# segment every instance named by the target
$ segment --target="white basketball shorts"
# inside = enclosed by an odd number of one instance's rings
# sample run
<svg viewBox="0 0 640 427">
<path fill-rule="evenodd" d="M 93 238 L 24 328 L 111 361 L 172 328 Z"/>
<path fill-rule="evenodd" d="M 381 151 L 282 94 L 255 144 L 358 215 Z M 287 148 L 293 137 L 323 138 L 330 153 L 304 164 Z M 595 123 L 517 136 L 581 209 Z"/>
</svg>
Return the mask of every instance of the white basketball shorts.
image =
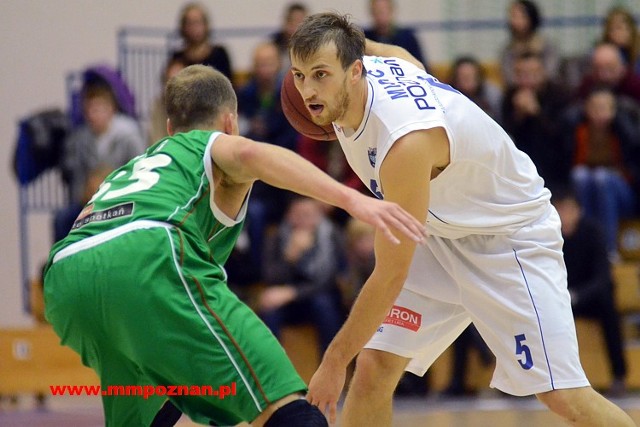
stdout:
<svg viewBox="0 0 640 427">
<path fill-rule="evenodd" d="M 448 239 L 430 236 L 425 245 L 417 247 L 405 286 L 384 322 L 365 347 L 389 352 L 411 359 L 406 370 L 421 376 L 472 321 L 496 357 L 496 368 L 490 385 L 512 395 L 523 396 L 559 389 L 589 386 L 588 381 L 580 363 L 574 322 L 567 285 L 566 269 L 563 258 L 559 216 L 551 206 L 546 217 L 509 235 L 473 235 L 458 239 Z"/>
</svg>

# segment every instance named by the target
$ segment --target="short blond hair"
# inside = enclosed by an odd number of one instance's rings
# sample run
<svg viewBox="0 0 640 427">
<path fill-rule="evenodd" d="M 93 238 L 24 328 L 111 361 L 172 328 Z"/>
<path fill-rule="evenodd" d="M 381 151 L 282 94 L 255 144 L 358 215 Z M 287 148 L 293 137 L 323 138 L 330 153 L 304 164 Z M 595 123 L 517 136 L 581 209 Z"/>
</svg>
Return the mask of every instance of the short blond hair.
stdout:
<svg viewBox="0 0 640 427">
<path fill-rule="evenodd" d="M 237 108 L 237 98 L 231 83 L 227 77 L 212 67 L 196 64 L 185 68 L 167 82 L 165 94 L 166 111 L 175 131 L 182 132 L 213 125 L 224 108 L 228 108 L 235 112 Z"/>
</svg>

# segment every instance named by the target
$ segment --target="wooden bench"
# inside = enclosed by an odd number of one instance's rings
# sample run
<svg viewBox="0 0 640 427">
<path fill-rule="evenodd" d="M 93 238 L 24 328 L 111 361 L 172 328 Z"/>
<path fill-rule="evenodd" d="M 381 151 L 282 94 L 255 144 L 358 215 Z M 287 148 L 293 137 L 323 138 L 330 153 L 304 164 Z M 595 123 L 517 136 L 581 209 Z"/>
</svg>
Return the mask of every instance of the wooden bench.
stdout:
<svg viewBox="0 0 640 427">
<path fill-rule="evenodd" d="M 13 395 L 28 393 L 50 395 L 49 385 L 98 385 L 99 381 L 94 371 L 82 365 L 80 357 L 68 347 L 61 346 L 57 337 L 50 325 L 43 325 L 31 328 L 11 329 L 0 329 L 0 395 Z"/>
<path fill-rule="evenodd" d="M 576 319 L 576 326 L 579 344 L 581 362 L 587 376 L 594 388 L 598 389 L 605 390 L 610 386 L 612 379 L 603 333 L 600 326 L 597 321 L 589 319 Z M 627 364 L 628 372 L 626 380 L 627 387 L 633 389 L 640 389 L 640 345 L 627 343 L 624 348 Z"/>
<path fill-rule="evenodd" d="M 612 271 L 614 286 L 615 300 L 616 306 L 622 315 L 636 313 L 640 313 L 640 262 L 622 262 L 614 265 Z"/>
<path fill-rule="evenodd" d="M 50 394 L 49 385 L 91 385 L 98 384 L 98 379 L 94 372 L 81 364 L 79 357 L 70 349 L 59 344 L 59 340 L 50 326 L 45 324 L 33 328 L 21 329 L 0 329 L 0 394 L 5 395 L 24 393 L 35 393 Z M 611 381 L 606 354 L 606 349 L 599 326 L 595 321 L 580 319 L 576 321 L 582 363 L 589 378 L 596 388 L 606 388 Z M 318 366 L 321 359 L 316 330 L 310 325 L 286 326 L 282 333 L 282 344 L 302 378 L 308 382 Z M 640 315 L 640 268 L 638 263 L 626 262 L 614 266 L 613 273 L 616 286 L 616 304 L 623 315 Z M 452 350 L 448 349 L 431 367 L 428 380 L 432 391 L 442 391 L 447 385 L 451 374 Z M 494 366 L 484 367 L 476 353 L 472 352 L 469 359 L 468 388 L 480 390 L 489 386 Z M 628 386 L 634 388 L 640 388 L 640 345 L 627 345 L 625 349 L 629 368 Z M 640 332 L 636 325 L 623 325 L 625 340 L 639 339 Z"/>
<path fill-rule="evenodd" d="M 308 383 L 319 364 L 321 359 L 317 333 L 315 329 L 312 325 L 305 324 L 293 326 L 289 325 L 283 328 L 281 335 L 281 342 L 287 354 L 291 360 L 299 375 Z"/>
<path fill-rule="evenodd" d="M 640 262 L 640 218 L 625 220 L 621 221 L 618 236 L 618 246 L 620 254 L 624 260 L 631 261 Z"/>
</svg>

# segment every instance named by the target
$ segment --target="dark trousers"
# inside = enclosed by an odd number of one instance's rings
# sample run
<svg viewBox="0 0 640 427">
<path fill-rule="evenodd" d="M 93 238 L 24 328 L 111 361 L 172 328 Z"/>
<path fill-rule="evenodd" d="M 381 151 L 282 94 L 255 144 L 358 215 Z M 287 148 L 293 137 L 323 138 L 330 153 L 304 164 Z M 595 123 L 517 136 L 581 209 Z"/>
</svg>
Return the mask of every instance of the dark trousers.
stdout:
<svg viewBox="0 0 640 427">
<path fill-rule="evenodd" d="M 325 353 L 324 352 L 342 325 L 344 318 L 337 296 L 332 292 L 325 292 L 316 294 L 302 300 L 292 302 L 275 310 L 260 313 L 261 318 L 279 340 L 282 327 L 287 324 L 291 324 L 312 323 L 316 328 L 319 336 L 321 353 Z"/>
<path fill-rule="evenodd" d="M 604 295 L 596 301 L 582 304 L 579 301 L 573 308 L 574 317 L 583 317 L 596 320 L 600 323 L 603 333 L 610 365 L 610 370 L 615 379 L 621 379 L 625 377 L 627 372 L 626 362 L 624 354 L 623 342 L 619 315 L 615 307 L 614 301 L 612 295 Z"/>
</svg>

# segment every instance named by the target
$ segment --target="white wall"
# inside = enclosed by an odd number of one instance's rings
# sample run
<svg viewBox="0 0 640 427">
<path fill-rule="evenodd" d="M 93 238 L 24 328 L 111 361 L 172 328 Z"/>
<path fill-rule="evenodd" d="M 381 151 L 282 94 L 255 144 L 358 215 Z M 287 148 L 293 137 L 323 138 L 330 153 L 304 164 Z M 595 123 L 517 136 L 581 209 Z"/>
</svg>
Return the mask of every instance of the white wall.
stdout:
<svg viewBox="0 0 640 427">
<path fill-rule="evenodd" d="M 123 26 L 141 26 L 171 28 L 175 26 L 177 13 L 183 3 L 178 1 L 158 0 L 1 0 L 0 5 L 0 107 L 0 128 L 5 139 L 0 146 L 0 199 L 2 203 L 0 223 L 4 245 L 0 259 L 0 327 L 25 325 L 31 321 L 21 310 L 17 188 L 10 165 L 14 146 L 18 119 L 37 110 L 50 106 L 66 108 L 65 77 L 69 71 L 82 69 L 93 63 L 106 62 L 115 65 L 117 56 L 116 31 Z M 214 28 L 278 27 L 287 0 L 202 0 L 212 13 Z M 465 1 L 477 8 L 477 0 L 397 0 L 399 7 L 399 22 L 435 21 L 452 18 L 446 15 L 464 10 Z M 312 12 L 332 9 L 350 13 L 358 23 L 368 24 L 367 0 L 305 0 Z M 31 224 L 37 237 L 31 248 L 31 258 L 36 261 L 45 259 L 51 242 L 48 217 L 36 216 Z M 231 52 L 234 68 L 248 69 L 253 40 L 244 38 L 223 40 Z M 447 59 L 447 49 L 442 34 L 420 34 L 430 60 L 441 61 Z M 481 0 L 485 5 L 494 11 L 495 18 L 502 18 L 507 0 Z M 602 11 L 610 2 L 606 0 L 579 0 L 585 4 L 598 5 Z M 638 0 L 630 0 L 638 13 Z M 554 4 L 555 0 L 548 0 L 541 3 Z M 460 48 L 473 50 L 473 46 L 464 46 Z"/>
</svg>

